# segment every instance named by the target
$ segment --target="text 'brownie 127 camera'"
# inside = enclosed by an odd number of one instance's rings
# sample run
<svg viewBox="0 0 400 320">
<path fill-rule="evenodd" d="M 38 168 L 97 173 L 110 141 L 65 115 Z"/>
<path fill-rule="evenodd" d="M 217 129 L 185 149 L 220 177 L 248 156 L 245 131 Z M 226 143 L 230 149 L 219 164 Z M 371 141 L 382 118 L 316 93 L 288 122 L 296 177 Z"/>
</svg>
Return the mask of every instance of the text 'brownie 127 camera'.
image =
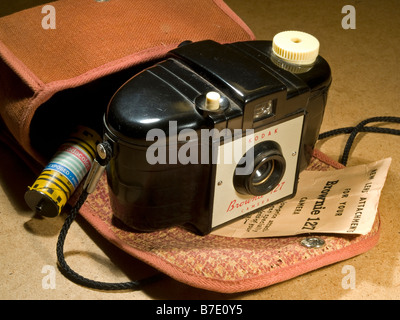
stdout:
<svg viewBox="0 0 400 320">
<path fill-rule="evenodd" d="M 118 90 L 111 100 L 104 118 L 105 139 L 112 147 L 112 158 L 107 168 L 110 199 L 114 216 L 133 229 L 140 231 L 152 231 L 173 226 L 186 226 L 202 234 L 206 234 L 234 219 L 294 196 L 296 192 L 299 173 L 309 164 L 313 148 L 318 136 L 331 80 L 330 65 L 318 54 L 320 42 L 314 37 L 303 32 L 289 31 L 277 34 L 272 41 L 249 41 L 222 45 L 213 41 L 186 42 L 168 53 L 167 58 L 133 77 Z"/>
</svg>

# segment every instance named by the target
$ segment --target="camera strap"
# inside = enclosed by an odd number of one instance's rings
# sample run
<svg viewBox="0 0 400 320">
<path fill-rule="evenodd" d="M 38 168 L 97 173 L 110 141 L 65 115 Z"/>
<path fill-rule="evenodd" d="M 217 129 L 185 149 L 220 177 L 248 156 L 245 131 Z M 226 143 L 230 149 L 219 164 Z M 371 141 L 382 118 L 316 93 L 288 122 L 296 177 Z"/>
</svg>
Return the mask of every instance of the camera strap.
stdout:
<svg viewBox="0 0 400 320">
<path fill-rule="evenodd" d="M 90 193 L 94 191 L 98 180 L 101 176 L 106 166 L 110 160 L 112 152 L 111 147 L 106 141 L 98 145 L 98 156 L 93 165 L 91 170 L 86 178 L 83 190 L 79 198 L 66 219 L 58 237 L 57 246 L 56 250 L 59 268 L 63 275 L 73 282 L 89 288 L 101 290 L 139 290 L 144 286 L 160 279 L 160 274 L 139 280 L 118 283 L 114 283 L 95 281 L 84 277 L 73 270 L 67 263 L 64 256 L 64 245 L 66 237 L 71 225 L 76 218 L 80 209 L 85 202 Z M 352 145 L 358 133 L 363 132 L 382 133 L 387 134 L 400 135 L 400 130 L 375 126 L 365 126 L 370 123 L 377 122 L 400 123 L 400 117 L 394 117 L 386 116 L 384 117 L 375 117 L 364 120 L 354 127 L 347 127 L 336 129 L 320 134 L 318 138 L 320 140 L 341 134 L 350 134 L 346 144 L 342 155 L 340 159 L 340 163 L 346 165 L 348 160 Z"/>
<path fill-rule="evenodd" d="M 339 161 L 342 164 L 346 166 L 350 154 L 351 148 L 356 137 L 358 133 L 362 132 L 379 133 L 398 135 L 400 135 L 400 130 L 396 129 L 377 127 L 369 126 L 365 126 L 369 123 L 378 122 L 382 123 L 386 122 L 391 123 L 400 123 L 400 117 L 386 116 L 380 117 L 373 117 L 362 121 L 354 127 L 347 127 L 336 129 L 320 134 L 318 138 L 320 140 L 337 135 L 342 134 L 350 134 L 347 141 L 341 157 Z"/>
</svg>

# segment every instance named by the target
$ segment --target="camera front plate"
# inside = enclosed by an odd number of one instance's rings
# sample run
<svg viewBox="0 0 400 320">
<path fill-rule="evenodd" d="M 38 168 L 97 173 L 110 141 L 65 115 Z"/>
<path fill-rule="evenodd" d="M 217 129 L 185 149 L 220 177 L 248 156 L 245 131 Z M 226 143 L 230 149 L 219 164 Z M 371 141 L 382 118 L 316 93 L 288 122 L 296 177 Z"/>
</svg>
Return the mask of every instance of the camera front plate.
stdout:
<svg viewBox="0 0 400 320">
<path fill-rule="evenodd" d="M 304 118 L 304 114 L 301 115 L 273 126 L 256 131 L 252 135 L 247 135 L 230 142 L 222 144 L 218 147 L 218 158 L 216 169 L 212 214 L 212 228 L 217 227 L 227 222 L 246 214 L 294 195 L 296 190 L 298 169 L 299 156 Z M 243 156 L 252 146 L 265 141 L 274 141 L 280 145 L 282 154 L 286 162 L 286 168 L 283 177 L 273 190 L 263 195 L 245 195 L 237 192 L 233 184 L 233 179 L 237 165 L 238 160 L 233 154 L 240 143 Z M 227 159 L 230 153 L 232 158 Z"/>
</svg>

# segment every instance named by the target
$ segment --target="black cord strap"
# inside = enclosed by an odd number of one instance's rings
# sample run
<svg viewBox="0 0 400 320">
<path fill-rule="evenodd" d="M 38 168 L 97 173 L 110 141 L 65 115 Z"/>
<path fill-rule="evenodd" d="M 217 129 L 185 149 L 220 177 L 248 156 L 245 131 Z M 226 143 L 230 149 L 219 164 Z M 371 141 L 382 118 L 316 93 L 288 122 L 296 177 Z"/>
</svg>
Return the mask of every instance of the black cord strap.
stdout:
<svg viewBox="0 0 400 320">
<path fill-rule="evenodd" d="M 400 130 L 388 128 L 366 126 L 366 124 L 374 122 L 379 122 L 400 123 L 400 117 L 384 116 L 386 117 L 375 117 L 369 118 L 360 122 L 357 126 L 353 127 L 347 127 L 336 129 L 323 133 L 319 135 L 318 139 L 323 139 L 340 134 L 350 134 L 347 141 L 341 158 L 339 162 L 346 166 L 351 148 L 356 137 L 359 132 L 363 132 L 382 133 L 387 134 L 400 135 Z"/>
<path fill-rule="evenodd" d="M 88 196 L 88 192 L 83 191 L 77 203 L 72 209 L 70 214 L 66 219 L 58 237 L 56 252 L 58 261 L 58 267 L 65 277 L 74 282 L 89 288 L 101 290 L 122 290 L 133 289 L 137 290 L 142 288 L 142 287 L 159 279 L 159 274 L 141 280 L 117 283 L 110 283 L 91 280 L 80 275 L 71 269 L 65 260 L 64 253 L 64 245 L 67 233 L 72 223 L 75 219 L 78 213 L 80 208 L 84 203 Z"/>
</svg>

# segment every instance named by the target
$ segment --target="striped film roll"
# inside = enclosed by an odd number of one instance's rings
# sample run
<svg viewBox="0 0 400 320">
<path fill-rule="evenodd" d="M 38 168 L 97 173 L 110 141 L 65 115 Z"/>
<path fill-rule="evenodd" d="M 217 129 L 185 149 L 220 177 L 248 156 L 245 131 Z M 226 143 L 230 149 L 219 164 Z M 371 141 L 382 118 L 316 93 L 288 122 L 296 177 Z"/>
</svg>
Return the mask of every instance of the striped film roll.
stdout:
<svg viewBox="0 0 400 320">
<path fill-rule="evenodd" d="M 60 147 L 56 153 L 34 183 L 32 187 L 28 187 L 28 191 L 25 194 L 25 200 L 30 208 L 34 211 L 44 216 L 53 217 L 58 216 L 70 198 L 90 169 L 96 154 L 96 146 L 100 141 L 100 136 L 93 130 L 86 127 L 80 126 Z"/>
</svg>

